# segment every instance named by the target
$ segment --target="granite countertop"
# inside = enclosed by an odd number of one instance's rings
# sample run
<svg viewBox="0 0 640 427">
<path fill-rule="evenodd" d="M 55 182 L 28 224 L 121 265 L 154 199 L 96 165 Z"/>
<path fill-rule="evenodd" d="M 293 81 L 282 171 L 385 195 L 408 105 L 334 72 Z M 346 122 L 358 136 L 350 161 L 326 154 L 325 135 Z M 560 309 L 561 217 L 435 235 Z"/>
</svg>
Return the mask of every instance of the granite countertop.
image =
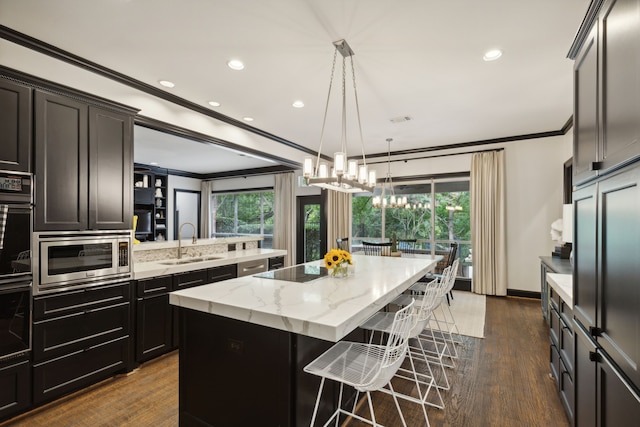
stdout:
<svg viewBox="0 0 640 427">
<path fill-rule="evenodd" d="M 209 255 L 210 259 L 206 259 L 202 261 L 179 264 L 174 263 L 180 260 L 174 259 L 169 259 L 160 261 L 144 262 L 136 262 L 133 266 L 133 278 L 136 280 L 202 269 L 232 264 L 236 264 L 240 262 L 251 261 L 286 255 L 287 250 L 271 249 L 248 249 L 225 252 Z M 182 257 L 183 261 L 189 260 L 190 257 Z"/>
<path fill-rule="evenodd" d="M 344 279 L 327 276 L 303 283 L 262 277 L 248 276 L 170 293 L 170 303 L 174 305 L 317 338 L 337 342 L 394 299 L 416 281 L 434 268 L 438 259 L 427 255 L 419 257 L 388 257 L 353 255 L 355 271 Z M 315 261 L 304 265 L 321 266 L 323 261 Z"/>
<path fill-rule="evenodd" d="M 555 290 L 569 308 L 573 310 L 573 289 L 572 274 L 567 274 L 547 273 L 546 277 L 547 281 L 551 287 Z"/>
</svg>

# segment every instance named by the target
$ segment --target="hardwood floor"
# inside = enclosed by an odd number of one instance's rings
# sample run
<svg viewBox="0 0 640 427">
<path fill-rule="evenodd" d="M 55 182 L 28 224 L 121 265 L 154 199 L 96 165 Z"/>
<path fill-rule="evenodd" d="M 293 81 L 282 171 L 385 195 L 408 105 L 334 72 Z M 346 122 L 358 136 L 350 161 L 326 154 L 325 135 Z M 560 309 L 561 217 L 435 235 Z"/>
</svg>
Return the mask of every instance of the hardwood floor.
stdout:
<svg viewBox="0 0 640 427">
<path fill-rule="evenodd" d="M 464 337 L 459 349 L 460 357 L 457 368 L 448 372 L 452 388 L 443 394 L 446 410 L 430 408 L 428 412 L 431 426 L 456 427 L 495 426 L 543 426 L 570 427 L 553 381 L 549 377 L 549 349 L 547 328 L 542 319 L 539 299 L 487 297 L 485 339 Z M 178 354 L 175 352 L 145 364 L 133 374 L 109 380 L 4 423 L 0 423 L 0 427 L 120 426 L 178 426 Z M 375 394 L 374 401 L 378 421 L 388 426 L 400 425 L 393 401 L 385 395 Z M 422 412 L 418 405 L 400 401 L 408 425 L 418 427 L 426 425 Z M 348 422 L 349 427 L 363 425 L 358 422 Z"/>
</svg>

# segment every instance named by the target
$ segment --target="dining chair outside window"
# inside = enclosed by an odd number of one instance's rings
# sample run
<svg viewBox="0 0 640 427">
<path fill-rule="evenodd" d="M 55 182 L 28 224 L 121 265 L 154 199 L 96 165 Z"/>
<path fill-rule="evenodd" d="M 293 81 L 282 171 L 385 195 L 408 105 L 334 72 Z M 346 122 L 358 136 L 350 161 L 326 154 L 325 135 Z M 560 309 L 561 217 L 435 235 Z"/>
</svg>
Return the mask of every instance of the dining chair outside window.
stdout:
<svg viewBox="0 0 640 427">
<path fill-rule="evenodd" d="M 355 418 L 370 425 L 377 425 L 370 392 L 389 387 L 389 392 L 392 396 L 401 419 L 403 426 L 407 426 L 398 402 L 396 393 L 391 382 L 404 360 L 408 350 L 409 335 L 415 323 L 415 318 L 413 314 L 413 302 L 395 313 L 393 324 L 389 332 L 387 341 L 385 345 L 381 345 L 344 341 L 338 342 L 304 368 L 305 372 L 322 377 L 310 425 L 313 427 L 316 418 L 325 380 L 329 379 L 340 383 L 340 391 L 336 409 L 324 426 L 328 425 L 335 418 L 338 426 L 340 414 Z M 351 411 L 342 408 L 343 389 L 345 384 L 354 388 L 367 396 L 371 419 L 369 420 L 355 413 L 357 401 L 355 401 Z"/>
<path fill-rule="evenodd" d="M 342 250 L 349 251 L 350 247 L 349 246 L 349 238 L 345 237 L 346 238 L 337 238 L 336 241 L 337 248 Z"/>
<path fill-rule="evenodd" d="M 397 242 L 397 250 L 403 253 L 411 254 L 416 253 L 417 247 L 417 239 L 398 239 Z"/>
<path fill-rule="evenodd" d="M 362 244 L 365 255 L 382 256 L 389 256 L 391 253 L 391 242 L 367 242 L 363 241 Z"/>
</svg>

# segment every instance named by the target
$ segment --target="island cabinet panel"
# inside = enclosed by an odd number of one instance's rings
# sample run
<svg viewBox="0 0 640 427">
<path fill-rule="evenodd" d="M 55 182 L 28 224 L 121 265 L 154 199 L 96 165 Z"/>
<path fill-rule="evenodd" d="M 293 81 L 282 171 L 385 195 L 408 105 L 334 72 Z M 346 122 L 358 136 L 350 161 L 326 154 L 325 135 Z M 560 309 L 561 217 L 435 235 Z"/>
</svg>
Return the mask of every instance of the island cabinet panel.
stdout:
<svg viewBox="0 0 640 427">
<path fill-rule="evenodd" d="M 6 362 L 0 365 L 0 421 L 8 418 L 27 408 L 31 403 L 31 373 L 30 364 L 28 360 Z"/>
<path fill-rule="evenodd" d="M 61 231 L 130 229 L 132 225 L 133 200 L 132 177 L 132 152 L 133 120 L 131 115 L 101 108 L 64 96 L 35 90 L 35 159 L 36 187 L 35 231 Z"/>
<path fill-rule="evenodd" d="M 0 170 L 5 170 L 21 172 L 31 172 L 32 123 L 32 88 L 4 79 L 0 79 L 0 123 Z"/>
<path fill-rule="evenodd" d="M 129 282 L 34 297 L 33 328 L 33 404 L 40 404 L 104 379 L 118 372 L 125 372 L 131 369 L 131 358 L 130 325 L 131 321 L 130 304 L 131 291 Z"/>
<path fill-rule="evenodd" d="M 334 343 L 302 335 L 202 312 L 181 308 L 180 355 L 180 426 L 223 426 L 236 427 L 256 425 L 289 427 L 309 425 L 311 419 L 321 378 L 302 372 L 305 366 L 331 347 Z M 339 387 L 336 383 L 326 382 L 318 414 L 317 425 L 323 425 L 334 411 L 338 396 Z M 357 329 L 344 338 L 351 341 L 363 341 L 364 331 Z M 344 390 L 343 406 L 353 405 L 354 393 Z"/>
<path fill-rule="evenodd" d="M 167 352 L 173 348 L 172 339 L 173 308 L 169 303 L 168 293 L 172 290 L 173 277 L 169 275 L 137 281 L 136 322 L 136 361 L 140 363 L 151 359 Z"/>
</svg>

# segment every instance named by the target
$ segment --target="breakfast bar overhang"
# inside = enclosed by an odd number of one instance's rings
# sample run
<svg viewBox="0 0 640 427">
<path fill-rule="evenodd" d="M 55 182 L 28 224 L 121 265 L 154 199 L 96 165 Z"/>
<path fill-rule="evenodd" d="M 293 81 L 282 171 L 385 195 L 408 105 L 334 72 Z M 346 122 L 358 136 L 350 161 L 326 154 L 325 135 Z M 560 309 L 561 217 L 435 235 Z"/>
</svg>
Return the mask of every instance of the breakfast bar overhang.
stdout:
<svg viewBox="0 0 640 427">
<path fill-rule="evenodd" d="M 357 327 L 434 268 L 439 257 L 425 256 L 381 257 L 353 255 L 354 271 L 345 278 L 334 278 L 327 274 L 320 261 L 174 292 L 170 294 L 170 302 L 180 309 L 180 328 L 179 397 L 181 426 L 301 426 L 309 423 L 319 380 L 302 372 L 303 367 L 337 341 L 343 339 L 360 340 L 364 334 Z M 333 404 L 329 395 L 327 405 Z"/>
</svg>

